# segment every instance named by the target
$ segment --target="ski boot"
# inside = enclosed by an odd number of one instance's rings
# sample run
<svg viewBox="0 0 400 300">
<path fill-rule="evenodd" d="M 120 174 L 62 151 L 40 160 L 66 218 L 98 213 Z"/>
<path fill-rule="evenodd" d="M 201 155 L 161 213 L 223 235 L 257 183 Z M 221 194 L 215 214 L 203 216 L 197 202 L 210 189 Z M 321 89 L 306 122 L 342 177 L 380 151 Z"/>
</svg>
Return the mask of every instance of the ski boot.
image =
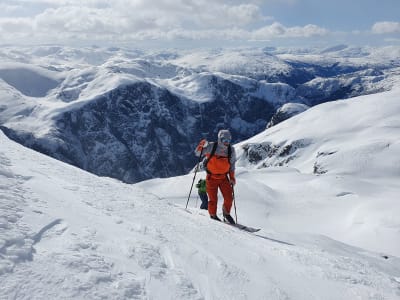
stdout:
<svg viewBox="0 0 400 300">
<path fill-rule="evenodd" d="M 210 215 L 210 218 L 214 220 L 219 221 L 221 222 L 221 218 L 220 220 L 217 215 Z"/>
<path fill-rule="evenodd" d="M 223 214 L 224 219 L 225 223 L 226 221 L 230 223 L 231 224 L 236 224 L 234 220 L 230 214 Z"/>
</svg>

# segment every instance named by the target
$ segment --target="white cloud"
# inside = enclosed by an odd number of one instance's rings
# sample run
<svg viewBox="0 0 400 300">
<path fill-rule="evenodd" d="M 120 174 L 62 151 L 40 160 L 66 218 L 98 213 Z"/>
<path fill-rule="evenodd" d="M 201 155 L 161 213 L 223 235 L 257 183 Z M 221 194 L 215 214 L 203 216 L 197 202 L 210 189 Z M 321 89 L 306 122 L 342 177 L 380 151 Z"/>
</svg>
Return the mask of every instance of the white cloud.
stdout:
<svg viewBox="0 0 400 300">
<path fill-rule="evenodd" d="M 30 43 L 41 42 L 53 43 L 65 41 L 104 42 L 124 42 L 138 40 L 165 40 L 170 41 L 175 39 L 184 40 L 235 40 L 242 41 L 246 40 L 261 41 L 279 38 L 306 38 L 327 35 L 328 31 L 315 25 L 308 25 L 301 27 L 288 27 L 276 22 L 270 25 L 254 28 L 272 18 L 263 15 L 260 5 L 265 1 L 259 0 L 152 0 L 58 0 L 13 0 L 16 5 L 29 4 L 40 4 L 42 9 L 25 18 L 0 18 L 0 30 L 4 42 L 11 42 L 16 39 L 30 39 Z M 282 0 L 287 3 L 292 0 Z"/>
<path fill-rule="evenodd" d="M 226 7 L 226 14 L 229 19 L 235 21 L 236 26 L 237 25 L 246 25 L 256 21 L 266 18 L 262 16 L 260 9 L 256 6 L 252 4 L 243 4 L 239 5 L 230 7 Z"/>
<path fill-rule="evenodd" d="M 22 8 L 21 7 L 21 6 L 13 4 L 1 3 L 0 4 L 0 11 L 4 14 L 10 14 Z"/>
<path fill-rule="evenodd" d="M 68 33 L 108 34 L 113 33 L 125 32 L 129 29 L 136 29 L 132 24 L 127 24 L 126 18 L 116 14 L 112 11 L 108 11 L 105 15 L 103 10 L 95 9 L 71 7 L 72 8 L 61 7 L 63 8 L 49 9 L 37 16 L 32 20 L 36 29 L 40 32 L 59 33 L 59 34 Z"/>
<path fill-rule="evenodd" d="M 157 20 L 161 19 L 168 20 L 176 26 L 180 26 L 186 24 L 194 25 L 206 28 L 214 26 L 225 27 L 232 26 L 232 24 L 241 25 L 246 25 L 263 19 L 258 1 L 252 0 L 242 1 L 202 0 L 114 0 L 112 1 L 106 0 L 5 0 L 8 9 L 15 9 L 28 6 L 32 8 L 32 18 L 42 14 L 46 15 L 47 9 L 61 9 L 65 12 L 69 11 L 74 12 L 79 9 L 88 14 L 92 11 L 96 14 L 101 15 L 106 18 L 111 10 L 115 17 L 139 19 L 150 18 Z M 37 12 L 33 8 L 41 7 L 43 11 Z M 160 26 L 164 26 L 167 21 L 162 21 Z"/>
<path fill-rule="evenodd" d="M 50 6 L 55 7 L 70 6 L 93 7 L 102 7 L 107 6 L 111 2 L 107 0 L 81 0 L 83 1 L 77 0 L 3 0 L 4 2 L 13 3 L 16 5 L 20 5 L 25 6 L 23 5 L 38 6 Z"/>
<path fill-rule="evenodd" d="M 271 25 L 255 30 L 252 34 L 252 38 L 255 40 L 261 40 L 275 38 L 302 38 L 300 37 L 306 38 L 316 36 L 324 36 L 330 33 L 329 31 L 323 28 L 310 24 L 303 27 L 286 27 L 279 23 L 276 22 Z"/>
<path fill-rule="evenodd" d="M 376 22 L 372 27 L 372 32 L 375 34 L 385 34 L 396 33 L 400 33 L 400 22 Z"/>
<path fill-rule="evenodd" d="M 17 34 L 23 36 L 28 36 L 32 34 L 33 32 L 33 28 L 32 23 L 29 19 L 23 18 L 4 18 L 0 19 L 0 32 L 2 32 L 2 36 L 5 37 L 10 34 L 10 35 L 14 35 Z"/>
<path fill-rule="evenodd" d="M 221 29 L 188 30 L 180 28 L 167 31 L 153 30 L 149 30 L 131 34 L 129 37 L 133 39 L 165 39 L 172 40 L 176 39 L 197 40 L 225 40 L 232 41 L 236 40 L 241 41 L 249 40 L 254 41 L 263 41 L 272 39 L 289 38 L 308 38 L 318 36 L 324 36 L 329 34 L 330 32 L 322 28 L 320 28 L 314 25 L 307 25 L 303 27 L 286 27 L 278 23 L 273 24 L 253 31 L 246 30 L 241 28 Z"/>
<path fill-rule="evenodd" d="M 312 24 L 309 24 L 303 27 L 292 27 L 287 29 L 287 36 L 290 37 L 308 37 L 321 36 L 325 36 L 329 34 L 328 30 Z"/>
</svg>

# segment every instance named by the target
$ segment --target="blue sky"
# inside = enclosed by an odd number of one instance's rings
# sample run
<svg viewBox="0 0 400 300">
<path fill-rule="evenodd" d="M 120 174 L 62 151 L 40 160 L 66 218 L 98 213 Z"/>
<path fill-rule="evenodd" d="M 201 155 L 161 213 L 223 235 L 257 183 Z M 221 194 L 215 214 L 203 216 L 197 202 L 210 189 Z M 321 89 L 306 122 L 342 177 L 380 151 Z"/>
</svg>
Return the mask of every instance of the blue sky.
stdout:
<svg viewBox="0 0 400 300">
<path fill-rule="evenodd" d="M 339 30 L 347 31 L 360 30 L 369 30 L 374 23 L 382 21 L 400 21 L 400 0 L 338 0 L 332 1 L 328 0 L 302 0 L 300 1 L 264 1 L 262 6 L 264 14 L 274 16 L 276 20 L 288 26 L 292 26 L 305 25 L 311 23 L 334 31 Z"/>
<path fill-rule="evenodd" d="M 400 45 L 400 0 L 227 0 L 4 0 L 0 0 L 0 44 L 50 44 L 91 45 L 153 47 L 182 47 L 263 46 L 306 46 L 311 45 L 328 46 L 343 43 L 361 45 Z"/>
</svg>

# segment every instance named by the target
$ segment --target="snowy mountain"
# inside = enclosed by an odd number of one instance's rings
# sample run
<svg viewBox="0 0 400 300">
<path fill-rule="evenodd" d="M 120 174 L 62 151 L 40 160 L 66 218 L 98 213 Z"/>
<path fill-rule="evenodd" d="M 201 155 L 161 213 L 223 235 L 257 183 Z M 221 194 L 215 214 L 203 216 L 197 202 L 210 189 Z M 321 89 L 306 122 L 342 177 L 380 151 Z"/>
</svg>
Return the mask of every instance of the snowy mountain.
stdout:
<svg viewBox="0 0 400 300">
<path fill-rule="evenodd" d="M 163 179 L 153 179 L 129 186 L 110 178 L 99 177 L 21 146 L 0 133 L 0 294 L 2 299 L 284 299 L 400 299 L 400 255 L 399 186 L 400 168 L 399 153 L 400 119 L 399 88 L 388 92 L 318 105 L 247 140 L 235 145 L 239 157 L 235 190 L 236 214 L 239 222 L 262 229 L 257 233 L 251 234 L 212 220 L 197 208 L 200 202 L 194 192 L 186 212 L 185 207 L 193 174 Z M 289 160 L 288 166 L 264 168 L 269 164 L 275 165 L 279 159 Z M 254 150 L 277 147 L 275 153 Z M 314 172 L 316 161 L 319 169 L 327 172 Z M 294 150 L 294 144 L 303 146 Z M 219 201 L 218 213 L 223 204 Z M 201 172 L 197 178 L 206 176 Z"/>
<path fill-rule="evenodd" d="M 399 96 L 399 88 L 395 90 L 374 95 L 362 96 L 346 101 L 339 101 L 313 107 L 302 114 L 296 116 L 240 144 L 243 150 L 240 161 L 244 166 L 257 169 L 266 167 L 283 165 L 295 168 L 304 173 L 324 174 L 328 173 L 341 174 L 353 174 L 358 176 L 373 175 L 377 173 L 383 173 L 393 175 L 400 175 L 399 161 L 395 154 L 400 148 L 398 131 L 399 117 L 399 105 L 395 103 Z M 384 159 L 388 155 L 395 160 Z"/>
<path fill-rule="evenodd" d="M 249 138 L 263 130 L 279 108 L 288 103 L 304 104 L 310 106 L 333 100 L 390 90 L 399 74 L 400 49 L 395 47 L 379 48 L 354 48 L 342 46 L 334 48 L 321 50 L 313 49 L 294 50 L 272 49 L 252 49 L 148 52 L 116 48 L 105 49 L 96 47 L 77 49 L 65 47 L 0 48 L 0 125 L 6 135 L 26 146 L 99 175 L 117 178 L 127 182 L 137 182 L 145 179 L 183 174 L 194 166 L 193 148 L 201 138 L 215 139 L 219 129 L 230 127 L 236 142 Z"/>
<path fill-rule="evenodd" d="M 278 124 L 279 123 L 284 121 L 302 112 L 303 112 L 309 108 L 307 105 L 299 103 L 286 103 L 279 108 L 268 123 L 266 128 L 269 128 Z"/>
</svg>

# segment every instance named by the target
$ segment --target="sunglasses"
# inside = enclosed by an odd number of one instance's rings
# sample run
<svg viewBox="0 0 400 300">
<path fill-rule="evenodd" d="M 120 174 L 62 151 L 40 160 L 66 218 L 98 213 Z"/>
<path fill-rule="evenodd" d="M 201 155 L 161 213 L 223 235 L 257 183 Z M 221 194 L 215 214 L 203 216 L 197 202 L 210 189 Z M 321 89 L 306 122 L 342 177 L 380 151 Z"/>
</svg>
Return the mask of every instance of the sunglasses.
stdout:
<svg viewBox="0 0 400 300">
<path fill-rule="evenodd" d="M 223 143 L 230 143 L 231 140 L 226 138 L 222 138 L 221 141 Z"/>
</svg>

